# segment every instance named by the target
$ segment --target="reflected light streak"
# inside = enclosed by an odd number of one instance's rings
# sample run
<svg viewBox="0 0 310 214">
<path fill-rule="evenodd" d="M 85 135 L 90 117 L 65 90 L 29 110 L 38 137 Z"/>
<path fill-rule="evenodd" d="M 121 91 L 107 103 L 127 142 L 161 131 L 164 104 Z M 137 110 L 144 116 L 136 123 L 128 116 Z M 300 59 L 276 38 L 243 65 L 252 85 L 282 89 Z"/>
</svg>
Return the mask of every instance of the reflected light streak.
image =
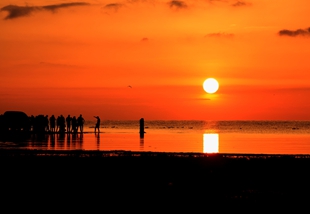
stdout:
<svg viewBox="0 0 310 214">
<path fill-rule="evenodd" d="M 215 134 L 213 133 L 211 134 L 203 134 L 203 153 L 218 153 L 219 151 L 219 134 Z"/>
</svg>

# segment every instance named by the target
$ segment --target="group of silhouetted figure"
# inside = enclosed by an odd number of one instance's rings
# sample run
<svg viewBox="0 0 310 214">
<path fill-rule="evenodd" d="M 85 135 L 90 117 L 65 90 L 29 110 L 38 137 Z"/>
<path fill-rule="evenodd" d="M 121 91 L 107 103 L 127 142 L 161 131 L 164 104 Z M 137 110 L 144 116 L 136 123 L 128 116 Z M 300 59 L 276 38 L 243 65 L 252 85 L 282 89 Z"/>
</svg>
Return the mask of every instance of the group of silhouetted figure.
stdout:
<svg viewBox="0 0 310 214">
<path fill-rule="evenodd" d="M 31 125 L 33 131 L 45 132 L 49 132 L 56 133 L 54 132 L 65 133 L 63 132 L 72 133 L 79 133 L 77 132 L 83 133 L 83 131 L 85 120 L 82 116 L 82 114 L 81 113 L 79 117 L 73 116 L 72 118 L 69 114 L 66 118 L 62 115 L 61 115 L 56 118 L 53 114 L 51 117 L 40 115 L 36 116 L 36 117 L 32 116 L 30 117 Z M 95 127 L 95 134 L 98 130 L 98 134 L 100 131 L 100 117 L 98 116 L 94 116 L 97 120 Z"/>
<path fill-rule="evenodd" d="M 65 133 L 63 132 L 72 133 L 76 133 L 78 132 L 83 133 L 83 129 L 85 121 L 81 114 L 80 115 L 79 117 L 73 116 L 72 118 L 69 114 L 66 118 L 62 115 L 58 116 L 57 118 L 53 115 L 50 117 L 42 115 L 39 115 L 35 117 L 30 115 L 31 130 L 37 132 L 52 132 L 52 133 L 56 132 Z"/>
<path fill-rule="evenodd" d="M 23 112 L 19 111 L 7 111 L 3 114 L 0 114 L 0 133 L 11 132 L 18 132 L 22 131 L 25 132 L 46 133 L 46 132 L 53 133 L 79 133 L 77 132 L 83 133 L 83 130 L 85 121 L 81 113 L 79 117 L 73 116 L 72 118 L 69 114 L 66 118 L 62 115 L 58 116 L 57 118 L 53 115 L 49 117 L 48 115 L 42 115 L 32 116 L 34 115 L 29 116 Z M 97 120 L 94 131 L 100 133 L 100 116 L 94 116 Z"/>
</svg>

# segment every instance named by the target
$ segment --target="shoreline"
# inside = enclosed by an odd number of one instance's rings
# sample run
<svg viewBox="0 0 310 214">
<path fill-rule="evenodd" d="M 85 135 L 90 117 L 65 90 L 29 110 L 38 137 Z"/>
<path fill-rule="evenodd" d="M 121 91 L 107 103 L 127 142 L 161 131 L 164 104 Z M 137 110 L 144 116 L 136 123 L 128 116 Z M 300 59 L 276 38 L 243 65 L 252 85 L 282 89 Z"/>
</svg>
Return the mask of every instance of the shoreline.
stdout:
<svg viewBox="0 0 310 214">
<path fill-rule="evenodd" d="M 75 149 L 77 150 L 60 150 L 38 149 L 14 149 L 10 148 L 6 149 L 1 147 L 0 152 L 0 157 L 16 157 L 20 156 L 29 157 L 42 157 L 40 156 L 55 157 L 59 156 L 64 157 L 75 157 L 79 158 L 88 157 L 96 157 L 100 158 L 111 157 L 151 157 L 184 158 L 206 158 L 204 159 L 215 157 L 219 158 L 236 159 L 268 159 L 272 158 L 301 159 L 310 159 L 310 154 L 262 154 L 240 153 L 209 153 L 187 152 L 161 152 L 139 151 L 113 150 L 107 151 Z"/>
</svg>

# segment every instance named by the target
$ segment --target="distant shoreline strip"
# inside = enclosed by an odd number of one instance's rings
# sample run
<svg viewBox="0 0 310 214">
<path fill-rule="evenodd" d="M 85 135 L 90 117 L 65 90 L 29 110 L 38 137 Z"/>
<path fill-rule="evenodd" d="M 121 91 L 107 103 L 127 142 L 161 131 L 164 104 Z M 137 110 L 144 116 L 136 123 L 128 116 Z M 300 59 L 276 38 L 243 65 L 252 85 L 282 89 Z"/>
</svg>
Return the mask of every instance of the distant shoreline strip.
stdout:
<svg viewBox="0 0 310 214">
<path fill-rule="evenodd" d="M 193 153 L 171 152 L 144 152 L 122 151 L 118 150 L 112 151 L 83 150 L 44 150 L 10 149 L 0 149 L 0 158 L 5 157 L 65 157 L 86 158 L 97 157 L 97 158 L 120 157 L 147 157 L 170 158 L 203 158 L 234 159 L 287 159 L 310 159 L 310 155 L 304 154 L 243 154 L 237 153 L 233 154 L 229 153 Z"/>
</svg>

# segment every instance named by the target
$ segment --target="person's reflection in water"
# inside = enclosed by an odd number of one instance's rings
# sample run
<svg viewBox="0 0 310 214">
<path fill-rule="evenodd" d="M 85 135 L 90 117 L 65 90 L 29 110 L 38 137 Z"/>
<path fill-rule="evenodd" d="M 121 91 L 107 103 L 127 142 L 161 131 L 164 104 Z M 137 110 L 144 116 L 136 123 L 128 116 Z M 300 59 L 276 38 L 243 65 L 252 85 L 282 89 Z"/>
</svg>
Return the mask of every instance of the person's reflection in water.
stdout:
<svg viewBox="0 0 310 214">
<path fill-rule="evenodd" d="M 60 132 L 58 135 L 58 142 L 57 140 L 58 145 L 56 146 L 59 147 L 55 149 L 63 149 L 64 148 L 65 134 L 64 132 Z"/>
<path fill-rule="evenodd" d="M 70 149 L 70 147 L 71 135 L 68 131 L 67 136 L 67 142 L 66 140 L 67 144 L 66 142 L 67 149 Z"/>
<path fill-rule="evenodd" d="M 48 146 L 48 135 L 47 135 L 44 133 L 38 133 L 36 134 L 32 136 L 34 136 L 33 140 L 29 141 L 32 143 L 29 143 L 27 147 L 32 147 L 47 148 Z"/>
<path fill-rule="evenodd" d="M 83 145 L 82 147 L 83 141 L 83 133 L 79 133 L 81 134 L 76 134 L 77 138 L 76 143 L 76 145 L 78 149 L 82 149 Z"/>
<path fill-rule="evenodd" d="M 72 149 L 75 149 L 76 148 L 77 136 L 77 132 L 73 132 L 72 135 Z"/>
<path fill-rule="evenodd" d="M 48 135 L 44 133 L 40 133 L 36 134 L 36 139 L 33 145 L 31 146 L 35 147 L 38 146 L 42 148 L 45 148 L 43 147 L 47 148 L 48 146 Z"/>
<path fill-rule="evenodd" d="M 97 144 L 97 150 L 100 150 L 100 136 L 99 131 L 97 134 L 95 131 L 95 135 Z"/>
<path fill-rule="evenodd" d="M 55 148 L 55 133 L 51 133 L 50 138 L 50 144 L 51 148 Z"/>
<path fill-rule="evenodd" d="M 80 139 L 79 137 L 80 140 L 81 145 L 83 142 L 83 133 L 80 133 Z"/>
<path fill-rule="evenodd" d="M 140 150 L 143 151 L 144 149 L 144 138 L 141 138 L 140 136 Z"/>
</svg>

